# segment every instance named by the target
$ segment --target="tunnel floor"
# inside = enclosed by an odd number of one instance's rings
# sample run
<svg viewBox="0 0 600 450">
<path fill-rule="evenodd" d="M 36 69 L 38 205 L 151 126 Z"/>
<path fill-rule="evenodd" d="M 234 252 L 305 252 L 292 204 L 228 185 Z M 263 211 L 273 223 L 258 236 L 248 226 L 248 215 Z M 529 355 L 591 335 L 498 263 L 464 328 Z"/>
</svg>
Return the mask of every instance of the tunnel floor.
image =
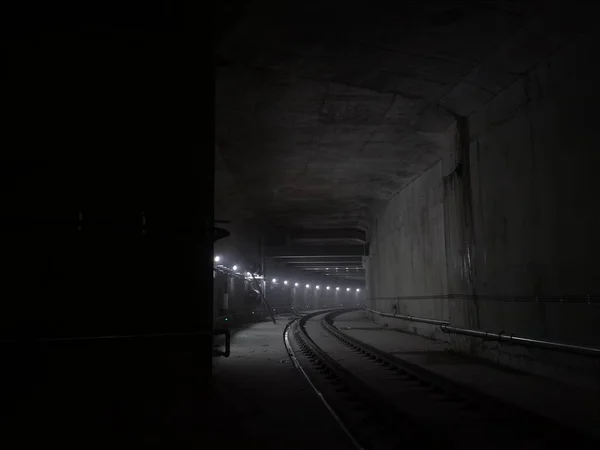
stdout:
<svg viewBox="0 0 600 450">
<path fill-rule="evenodd" d="M 334 324 L 345 333 L 357 339 L 403 360 L 477 391 L 577 429 L 600 438 L 600 430 L 597 425 L 600 421 L 600 411 L 595 400 L 600 397 L 600 392 L 566 384 L 550 379 L 503 367 L 483 360 L 449 351 L 449 347 L 446 343 L 403 332 L 397 329 L 386 328 L 370 320 L 361 312 L 351 312 L 337 316 Z"/>
<path fill-rule="evenodd" d="M 283 340 L 283 330 L 293 316 L 277 316 L 277 323 L 266 322 L 253 324 L 236 332 L 232 338 L 230 358 L 215 358 L 213 369 L 213 396 L 212 419 L 214 433 L 220 437 L 219 444 L 226 448 L 242 445 L 246 448 L 304 448 L 316 445 L 337 449 L 352 448 L 346 437 L 306 381 L 293 366 L 287 354 Z M 600 414 L 594 400 L 598 398 L 598 392 L 561 383 L 553 380 L 516 371 L 473 358 L 447 351 L 445 343 L 383 327 L 364 317 L 364 313 L 352 312 L 338 316 L 334 324 L 344 332 L 370 345 L 464 386 L 599 438 L 600 432 L 596 426 L 600 421 Z"/>
<path fill-rule="evenodd" d="M 284 327 L 293 316 L 276 316 L 277 323 L 265 322 L 253 324 L 232 334 L 230 358 L 215 358 L 213 369 L 213 406 L 211 416 L 214 427 L 215 444 L 220 448 L 271 449 L 306 449 L 311 447 L 341 449 L 353 448 L 313 391 L 293 366 L 286 351 L 283 340 Z"/>
</svg>

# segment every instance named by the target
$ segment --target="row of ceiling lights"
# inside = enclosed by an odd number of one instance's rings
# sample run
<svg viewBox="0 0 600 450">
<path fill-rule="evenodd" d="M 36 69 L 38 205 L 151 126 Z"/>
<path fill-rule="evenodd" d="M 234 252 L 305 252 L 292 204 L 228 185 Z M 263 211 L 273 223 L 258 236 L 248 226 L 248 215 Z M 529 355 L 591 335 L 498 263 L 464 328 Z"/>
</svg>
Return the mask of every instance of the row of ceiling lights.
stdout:
<svg viewBox="0 0 600 450">
<path fill-rule="evenodd" d="M 218 264 L 221 260 L 221 257 L 217 255 L 214 257 L 214 261 Z M 233 265 L 231 269 L 235 272 L 239 270 L 239 268 L 237 265 Z M 250 272 L 246 272 L 246 277 L 252 277 L 252 274 Z M 277 279 L 273 277 L 272 282 L 273 284 L 277 284 Z M 284 280 L 283 284 L 287 286 L 290 284 L 287 280 Z M 295 282 L 293 287 L 299 287 L 299 283 Z M 304 288 L 308 289 L 310 288 L 310 284 L 306 284 Z M 316 284 L 315 289 L 320 290 L 320 286 Z M 337 291 L 341 290 L 339 286 L 334 289 Z M 326 290 L 330 290 L 331 288 L 330 286 L 326 286 Z M 345 291 L 351 291 L 351 288 L 347 287 Z M 360 292 L 360 288 L 356 288 L 356 292 Z M 259 277 L 254 276 L 258 279 Z"/>
<path fill-rule="evenodd" d="M 273 284 L 277 284 L 277 279 L 273 278 L 272 281 Z M 289 285 L 289 282 L 285 279 L 283 283 L 285 285 Z M 315 289 L 319 290 L 321 286 L 317 285 L 316 284 Z M 310 288 L 310 284 L 306 284 L 305 286 L 307 289 Z M 295 282 L 297 283 L 294 283 L 294 287 L 298 287 L 299 283 Z M 330 286 L 326 286 L 326 290 L 330 290 L 331 288 Z M 341 287 L 336 287 L 335 289 L 339 291 Z M 355 291 L 360 292 L 360 290 L 358 287 Z M 346 290 L 349 291 L 352 289 L 348 287 Z"/>
</svg>

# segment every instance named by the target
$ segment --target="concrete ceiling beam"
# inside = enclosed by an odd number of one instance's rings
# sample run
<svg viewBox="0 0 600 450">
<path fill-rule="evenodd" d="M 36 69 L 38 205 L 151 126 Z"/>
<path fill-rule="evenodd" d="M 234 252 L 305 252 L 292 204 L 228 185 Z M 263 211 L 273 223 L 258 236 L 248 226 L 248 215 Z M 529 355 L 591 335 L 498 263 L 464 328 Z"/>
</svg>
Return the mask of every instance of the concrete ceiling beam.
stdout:
<svg viewBox="0 0 600 450">
<path fill-rule="evenodd" d="M 356 281 L 364 281 L 364 277 L 358 276 L 348 276 L 346 277 L 331 277 L 331 282 L 333 283 L 337 282 L 341 282 L 349 280 Z"/>
<path fill-rule="evenodd" d="M 318 242 L 343 241 L 351 241 L 363 244 L 366 242 L 366 234 L 364 230 L 356 228 L 338 228 L 334 229 L 321 229 L 295 230 L 289 233 L 291 241 Z"/>
<path fill-rule="evenodd" d="M 294 246 L 266 247 L 265 252 L 269 257 L 277 259 L 284 259 L 321 258 L 336 257 L 338 258 L 350 256 L 365 256 L 365 246 L 361 245 L 329 246 L 313 246 L 307 245 L 305 246 Z"/>
<path fill-rule="evenodd" d="M 286 264 L 294 265 L 299 266 L 306 266 L 306 265 L 325 268 L 326 267 L 330 267 L 333 269 L 341 266 L 345 267 L 356 266 L 362 266 L 362 260 L 354 260 L 332 261 L 325 261 L 321 260 L 317 261 L 312 260 L 295 261 L 295 260 L 290 261 L 286 261 Z"/>
<path fill-rule="evenodd" d="M 358 263 L 362 261 L 363 255 L 349 255 L 347 256 L 311 256 L 310 260 L 315 263 L 327 263 L 333 265 L 340 265 L 348 261 Z M 286 259 L 285 263 L 291 263 L 295 260 L 291 257 Z M 297 259 L 300 261 L 304 261 L 306 257 L 302 257 Z"/>
</svg>

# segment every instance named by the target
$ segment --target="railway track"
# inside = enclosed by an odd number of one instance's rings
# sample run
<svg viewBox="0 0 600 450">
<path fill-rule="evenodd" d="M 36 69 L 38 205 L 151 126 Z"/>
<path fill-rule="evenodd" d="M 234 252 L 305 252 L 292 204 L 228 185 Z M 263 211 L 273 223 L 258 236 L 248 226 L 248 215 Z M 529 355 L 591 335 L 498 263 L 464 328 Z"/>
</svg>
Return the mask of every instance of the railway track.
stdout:
<svg viewBox="0 0 600 450">
<path fill-rule="evenodd" d="M 290 323 L 284 333 L 286 347 L 296 367 L 301 371 L 356 447 L 367 450 L 394 450 L 417 444 L 429 448 L 462 449 L 517 449 L 538 450 L 566 443 L 572 448 L 600 448 L 599 443 L 588 436 L 545 418 L 452 382 L 363 343 L 337 329 L 333 324 L 336 316 L 356 309 L 318 311 L 305 315 Z"/>
</svg>

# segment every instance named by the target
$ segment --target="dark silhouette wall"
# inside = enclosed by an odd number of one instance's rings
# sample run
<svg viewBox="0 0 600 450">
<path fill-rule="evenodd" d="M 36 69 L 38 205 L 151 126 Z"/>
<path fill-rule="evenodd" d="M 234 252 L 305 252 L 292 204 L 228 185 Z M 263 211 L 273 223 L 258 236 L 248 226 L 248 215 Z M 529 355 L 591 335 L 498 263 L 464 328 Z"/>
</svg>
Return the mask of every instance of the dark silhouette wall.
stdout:
<svg viewBox="0 0 600 450">
<path fill-rule="evenodd" d="M 100 441 L 171 443 L 173 438 L 192 439 L 199 432 L 188 427 L 200 412 L 198 398 L 210 377 L 211 337 L 185 334 L 212 330 L 211 273 L 212 259 L 212 145 L 200 146 L 189 107 L 194 98 L 186 39 L 165 9 L 149 3 L 141 13 L 130 15 L 123 8 L 115 16 L 101 11 L 62 27 L 74 10 L 62 11 L 60 20 L 32 18 L 1 41 L 3 131 L 0 181 L 3 195 L 0 222 L 2 312 L 0 322 L 2 361 L 2 417 L 8 442 L 12 432 L 23 440 L 34 439 L 32 428 L 52 442 L 78 442 L 81 436 Z M 56 29 L 28 29 L 38 22 Z"/>
</svg>

